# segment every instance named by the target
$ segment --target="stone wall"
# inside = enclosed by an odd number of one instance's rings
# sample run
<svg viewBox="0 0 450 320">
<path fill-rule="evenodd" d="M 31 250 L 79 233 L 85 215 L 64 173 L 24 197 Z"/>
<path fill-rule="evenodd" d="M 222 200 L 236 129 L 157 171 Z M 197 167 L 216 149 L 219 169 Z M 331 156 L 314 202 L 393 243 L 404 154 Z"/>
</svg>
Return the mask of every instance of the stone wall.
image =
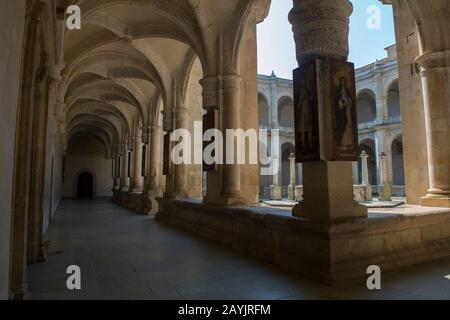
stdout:
<svg viewBox="0 0 450 320">
<path fill-rule="evenodd" d="M 335 224 L 323 224 L 293 217 L 289 212 L 266 208 L 206 206 L 197 201 L 171 201 L 160 199 L 160 211 L 156 217 L 158 221 L 171 224 L 241 252 L 269 261 L 290 271 L 316 279 L 327 284 L 345 284 L 357 281 L 367 281 L 367 268 L 371 265 L 379 265 L 384 273 L 405 267 L 450 256 L 450 211 L 441 209 L 432 209 L 417 211 L 414 207 L 408 208 L 409 214 L 388 214 L 374 213 L 367 219 L 357 219 Z"/>
<path fill-rule="evenodd" d="M 94 197 L 103 198 L 109 198 L 113 196 L 112 189 L 114 185 L 112 174 L 112 160 L 100 157 L 80 157 L 72 156 L 66 158 L 65 171 L 65 177 L 63 187 L 63 192 L 62 196 L 65 198 L 76 198 L 76 180 L 79 174 L 85 171 L 91 173 L 94 177 Z"/>
<path fill-rule="evenodd" d="M 26 0 L 16 0 L 14 1 L 0 1 L 0 43 L 2 43 L 2 50 L 0 50 L 0 73 L 1 77 L 0 90 L 1 103 L 0 104 L 0 148 L 1 152 L 0 161 L 0 169 L 2 173 L 2 178 L 0 182 L 0 300 L 8 298 L 10 258 L 11 216 L 12 202 L 12 193 L 15 145 L 16 126 L 19 90 L 20 90 L 21 62 L 25 20 Z"/>
</svg>

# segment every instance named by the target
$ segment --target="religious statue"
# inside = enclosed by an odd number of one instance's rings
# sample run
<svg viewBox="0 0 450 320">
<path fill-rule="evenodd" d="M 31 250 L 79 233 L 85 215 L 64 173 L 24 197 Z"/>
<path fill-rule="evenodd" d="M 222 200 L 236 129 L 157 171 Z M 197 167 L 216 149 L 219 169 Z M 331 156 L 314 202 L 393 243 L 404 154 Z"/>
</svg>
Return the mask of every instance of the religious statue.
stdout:
<svg viewBox="0 0 450 320">
<path fill-rule="evenodd" d="M 337 147 L 341 150 L 352 150 L 354 146 L 353 118 L 352 113 L 353 103 L 350 91 L 347 85 L 347 81 L 345 77 L 340 78 L 340 84 L 336 90 L 336 108 L 335 112 L 336 116 L 336 122 L 335 133 L 336 143 Z"/>
</svg>

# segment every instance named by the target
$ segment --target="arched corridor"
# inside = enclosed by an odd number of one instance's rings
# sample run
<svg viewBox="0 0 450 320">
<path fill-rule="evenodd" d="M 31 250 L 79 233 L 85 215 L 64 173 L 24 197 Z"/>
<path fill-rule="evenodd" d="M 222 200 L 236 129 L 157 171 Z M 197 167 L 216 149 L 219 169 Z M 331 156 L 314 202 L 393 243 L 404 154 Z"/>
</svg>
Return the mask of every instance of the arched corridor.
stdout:
<svg viewBox="0 0 450 320">
<path fill-rule="evenodd" d="M 396 27 L 396 45 L 386 48 L 389 57 L 357 70 L 350 58 L 350 18 L 355 10 L 351 0 L 293 0 L 287 17 L 296 63 L 292 81 L 272 76 L 258 76 L 258 27 L 268 16 L 273 0 L 16 0 L 0 0 L 0 30 L 4 44 L 0 49 L 0 141 L 2 178 L 0 182 L 0 299 L 116 299 L 264 299 L 412 297 L 448 297 L 441 289 L 450 249 L 450 139 L 448 94 L 450 45 L 443 35 L 449 28 L 450 5 L 441 0 L 428 0 L 432 9 L 419 0 L 382 1 L 391 4 Z M 367 290 L 367 268 L 376 265 L 382 272 L 385 290 L 374 294 Z M 67 283 L 67 267 L 82 267 L 84 291 L 75 294 Z M 368 182 L 354 186 L 353 176 L 362 150 L 368 154 L 369 164 L 361 163 L 360 174 Z M 356 192 L 370 194 L 368 184 L 379 187 L 380 201 L 362 201 Z M 415 267 L 408 276 L 419 279 L 411 288 L 394 275 L 408 267 Z M 394 201 L 391 192 L 396 188 L 406 192 L 407 200 Z M 433 280 L 418 293 L 420 277 Z M 267 191 L 276 203 L 268 204 L 260 199 Z M 432 262 L 436 265 L 422 269 L 418 265 Z M 266 138 L 258 129 L 268 129 Z M 264 144 L 271 150 L 261 154 Z"/>
</svg>

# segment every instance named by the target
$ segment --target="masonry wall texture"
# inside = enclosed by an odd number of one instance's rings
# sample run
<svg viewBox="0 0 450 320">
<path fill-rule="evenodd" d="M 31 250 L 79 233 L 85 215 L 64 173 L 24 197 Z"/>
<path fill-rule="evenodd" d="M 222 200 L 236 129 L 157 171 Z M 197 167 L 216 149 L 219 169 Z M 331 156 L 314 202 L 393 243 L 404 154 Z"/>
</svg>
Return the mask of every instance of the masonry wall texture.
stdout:
<svg viewBox="0 0 450 320">
<path fill-rule="evenodd" d="M 0 40 L 3 44 L 8 43 L 0 51 L 0 95 L 1 99 L 0 106 L 0 146 L 1 144 L 0 168 L 2 175 L 0 183 L 0 262 L 0 299 L 6 299 L 8 295 L 10 248 L 11 208 L 13 175 L 16 126 L 16 121 L 18 102 L 17 102 L 20 89 L 21 61 L 25 20 L 25 0 L 19 0 L 15 1 L 0 1 Z"/>
<path fill-rule="evenodd" d="M 404 0 L 394 0 L 393 3 L 394 8 L 397 44 L 401 111 L 404 147 L 404 154 L 406 189 L 408 203 L 413 204 L 420 204 L 420 198 L 426 194 L 429 186 L 428 173 L 427 144 L 426 138 L 424 109 L 421 78 L 418 71 L 418 67 L 414 62 L 416 57 L 420 56 L 419 40 L 419 36 L 417 32 L 415 23 Z"/>
</svg>

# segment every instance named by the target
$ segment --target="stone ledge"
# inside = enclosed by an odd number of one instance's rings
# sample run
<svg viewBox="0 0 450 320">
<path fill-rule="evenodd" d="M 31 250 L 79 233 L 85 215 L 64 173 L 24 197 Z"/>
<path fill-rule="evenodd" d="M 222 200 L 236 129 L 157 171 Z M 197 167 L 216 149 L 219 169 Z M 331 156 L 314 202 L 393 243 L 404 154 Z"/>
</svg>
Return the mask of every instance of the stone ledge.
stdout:
<svg viewBox="0 0 450 320">
<path fill-rule="evenodd" d="M 116 204 L 144 215 L 148 215 L 151 210 L 152 205 L 150 200 L 146 193 L 133 193 L 121 191 L 113 191 L 113 196 L 112 201 Z"/>
<path fill-rule="evenodd" d="M 310 277 L 327 284 L 338 285 L 365 280 L 367 267 L 374 264 L 379 265 L 384 272 L 391 271 L 429 261 L 450 257 L 450 211 L 431 211 L 427 214 L 419 215 L 386 214 L 374 213 L 367 219 L 359 219 L 333 224 L 322 224 L 291 216 L 289 212 L 270 208 L 250 207 L 227 207 L 204 205 L 199 201 L 182 201 L 158 199 L 161 208 L 155 219 L 171 224 L 232 248 L 237 251 L 269 261 L 290 271 Z"/>
</svg>

